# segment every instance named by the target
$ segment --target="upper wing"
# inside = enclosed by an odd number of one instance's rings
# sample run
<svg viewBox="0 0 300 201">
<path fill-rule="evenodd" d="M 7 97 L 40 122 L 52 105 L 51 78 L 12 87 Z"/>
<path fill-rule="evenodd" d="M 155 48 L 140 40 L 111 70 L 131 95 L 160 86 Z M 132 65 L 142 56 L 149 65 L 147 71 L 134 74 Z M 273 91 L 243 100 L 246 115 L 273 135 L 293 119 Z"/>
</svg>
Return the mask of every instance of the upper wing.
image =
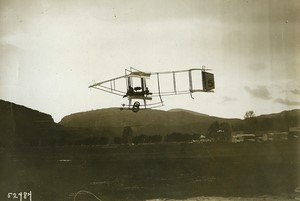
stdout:
<svg viewBox="0 0 300 201">
<path fill-rule="evenodd" d="M 173 71 L 157 72 L 147 73 L 131 68 L 131 70 L 123 76 L 118 77 L 100 82 L 99 82 L 88 87 L 97 89 L 117 95 L 122 96 L 126 94 L 128 86 L 129 85 L 137 86 L 140 85 L 140 78 L 152 78 L 147 80 L 147 86 L 151 93 L 151 97 L 176 95 L 185 94 L 191 94 L 195 92 L 213 92 L 212 90 L 215 88 L 214 75 L 211 73 L 206 72 L 211 69 L 196 68 L 185 70 Z M 132 80 L 135 81 L 133 85 Z M 138 81 L 133 80 L 137 79 Z"/>
<path fill-rule="evenodd" d="M 156 87 L 151 87 L 157 90 L 152 90 L 154 96 L 165 96 L 185 94 L 191 94 L 195 92 L 212 92 L 215 87 L 214 76 L 212 73 L 208 73 L 207 70 L 211 70 L 209 69 L 194 68 L 192 69 L 175 71 L 157 72 L 151 73 L 152 79 L 156 80 Z"/>
</svg>

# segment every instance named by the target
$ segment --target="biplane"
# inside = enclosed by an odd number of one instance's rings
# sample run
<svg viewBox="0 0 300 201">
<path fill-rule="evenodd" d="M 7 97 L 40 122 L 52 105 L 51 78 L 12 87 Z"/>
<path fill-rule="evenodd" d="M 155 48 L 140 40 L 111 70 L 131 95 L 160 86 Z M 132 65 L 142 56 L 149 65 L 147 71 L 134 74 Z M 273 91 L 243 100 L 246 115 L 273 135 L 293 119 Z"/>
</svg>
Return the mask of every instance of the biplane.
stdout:
<svg viewBox="0 0 300 201">
<path fill-rule="evenodd" d="M 149 73 L 141 71 L 132 67 L 129 70 L 125 68 L 125 75 L 100 82 L 90 85 L 89 87 L 120 96 L 120 97 L 128 99 L 128 104 L 122 104 L 121 111 L 125 108 L 132 110 L 133 112 L 137 112 L 141 109 L 160 107 L 164 105 L 162 96 L 166 96 L 189 94 L 193 98 L 192 94 L 196 92 L 211 92 L 215 89 L 214 74 L 207 72 L 212 69 L 205 69 L 205 67 L 199 68 L 195 68 L 184 70 L 160 72 L 153 72 Z M 147 102 L 152 101 L 156 98 L 156 102 L 152 103 Z M 138 101 L 143 101 L 142 104 Z"/>
</svg>

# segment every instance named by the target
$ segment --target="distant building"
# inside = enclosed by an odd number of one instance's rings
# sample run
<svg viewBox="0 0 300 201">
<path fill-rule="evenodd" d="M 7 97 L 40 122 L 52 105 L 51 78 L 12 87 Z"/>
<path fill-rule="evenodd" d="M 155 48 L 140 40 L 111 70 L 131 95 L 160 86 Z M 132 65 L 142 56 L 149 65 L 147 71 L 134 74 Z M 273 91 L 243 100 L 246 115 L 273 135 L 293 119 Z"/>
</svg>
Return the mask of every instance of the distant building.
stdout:
<svg viewBox="0 0 300 201">
<path fill-rule="evenodd" d="M 245 133 L 242 131 L 232 131 L 231 136 L 231 142 L 234 143 L 238 143 L 243 141 L 243 137 L 242 139 L 241 134 Z"/>
<path fill-rule="evenodd" d="M 287 140 L 288 138 L 288 132 L 273 132 L 269 133 L 266 133 L 262 135 L 262 141 L 266 142 L 267 141 L 280 141 Z"/>
<path fill-rule="evenodd" d="M 248 142 L 254 142 L 256 141 L 256 137 L 255 134 L 236 134 L 232 136 L 232 143 Z"/>
<path fill-rule="evenodd" d="M 293 127 L 289 128 L 289 139 L 299 139 L 300 135 L 300 127 Z"/>
<path fill-rule="evenodd" d="M 239 134 L 237 135 L 232 136 L 232 143 L 236 143 L 243 142 L 244 141 L 243 137 Z"/>
</svg>

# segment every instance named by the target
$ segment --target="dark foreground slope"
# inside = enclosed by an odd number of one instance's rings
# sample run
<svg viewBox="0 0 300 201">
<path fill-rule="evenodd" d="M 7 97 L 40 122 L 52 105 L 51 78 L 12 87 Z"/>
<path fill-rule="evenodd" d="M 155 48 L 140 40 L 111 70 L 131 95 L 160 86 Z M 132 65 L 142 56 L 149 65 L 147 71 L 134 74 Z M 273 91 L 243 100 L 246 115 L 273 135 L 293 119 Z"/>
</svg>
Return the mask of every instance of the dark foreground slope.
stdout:
<svg viewBox="0 0 300 201">
<path fill-rule="evenodd" d="M 45 136 L 50 134 L 53 129 L 55 129 L 56 125 L 50 115 L 19 105 L 6 101 L 0 100 L 0 133 L 1 139 L 0 144 L 1 146 L 18 145 L 28 145 L 37 144 Z"/>
<path fill-rule="evenodd" d="M 6 101 L 0 99 L 0 147 L 38 146 L 60 146 L 68 144 L 75 144 L 78 142 L 86 141 L 86 137 L 94 134 L 92 130 L 83 128 L 67 128 L 54 122 L 51 115 L 43 113 L 33 109 Z"/>
</svg>

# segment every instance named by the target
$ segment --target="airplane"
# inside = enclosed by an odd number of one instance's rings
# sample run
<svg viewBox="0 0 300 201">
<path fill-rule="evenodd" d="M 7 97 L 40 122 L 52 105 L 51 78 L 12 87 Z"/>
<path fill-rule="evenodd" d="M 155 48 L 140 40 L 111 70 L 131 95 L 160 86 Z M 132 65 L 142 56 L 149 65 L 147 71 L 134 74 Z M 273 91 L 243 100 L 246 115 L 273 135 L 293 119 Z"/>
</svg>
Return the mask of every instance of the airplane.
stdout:
<svg viewBox="0 0 300 201">
<path fill-rule="evenodd" d="M 207 72 L 212 69 L 206 69 L 203 65 L 202 68 L 193 68 L 185 70 L 170 71 L 162 72 L 151 72 L 149 73 L 141 71 L 132 67 L 131 66 L 129 70 L 125 68 L 125 75 L 114 78 L 93 84 L 88 87 L 93 88 L 126 98 L 127 98 L 129 102 L 128 105 L 122 103 L 121 111 L 125 108 L 137 112 L 141 109 L 160 107 L 164 105 L 162 97 L 164 96 L 168 96 L 186 94 L 190 94 L 191 98 L 193 98 L 192 94 L 196 92 L 213 92 L 213 89 L 215 89 L 214 74 Z M 166 90 L 162 89 L 162 81 L 163 77 L 169 79 L 164 80 L 171 89 Z M 151 79 L 154 80 L 154 86 L 150 91 L 147 84 Z M 201 76 L 200 80 L 201 86 L 195 86 L 195 81 L 199 85 L 199 79 L 195 80 L 196 75 Z M 155 98 L 158 98 L 158 102 L 148 104 L 147 101 L 151 101 Z M 182 76 L 181 78 L 186 80 L 186 82 L 183 86 L 178 77 Z M 143 104 L 142 104 L 137 100 L 143 100 Z M 135 100 L 133 104 L 132 103 L 133 100 Z"/>
</svg>

